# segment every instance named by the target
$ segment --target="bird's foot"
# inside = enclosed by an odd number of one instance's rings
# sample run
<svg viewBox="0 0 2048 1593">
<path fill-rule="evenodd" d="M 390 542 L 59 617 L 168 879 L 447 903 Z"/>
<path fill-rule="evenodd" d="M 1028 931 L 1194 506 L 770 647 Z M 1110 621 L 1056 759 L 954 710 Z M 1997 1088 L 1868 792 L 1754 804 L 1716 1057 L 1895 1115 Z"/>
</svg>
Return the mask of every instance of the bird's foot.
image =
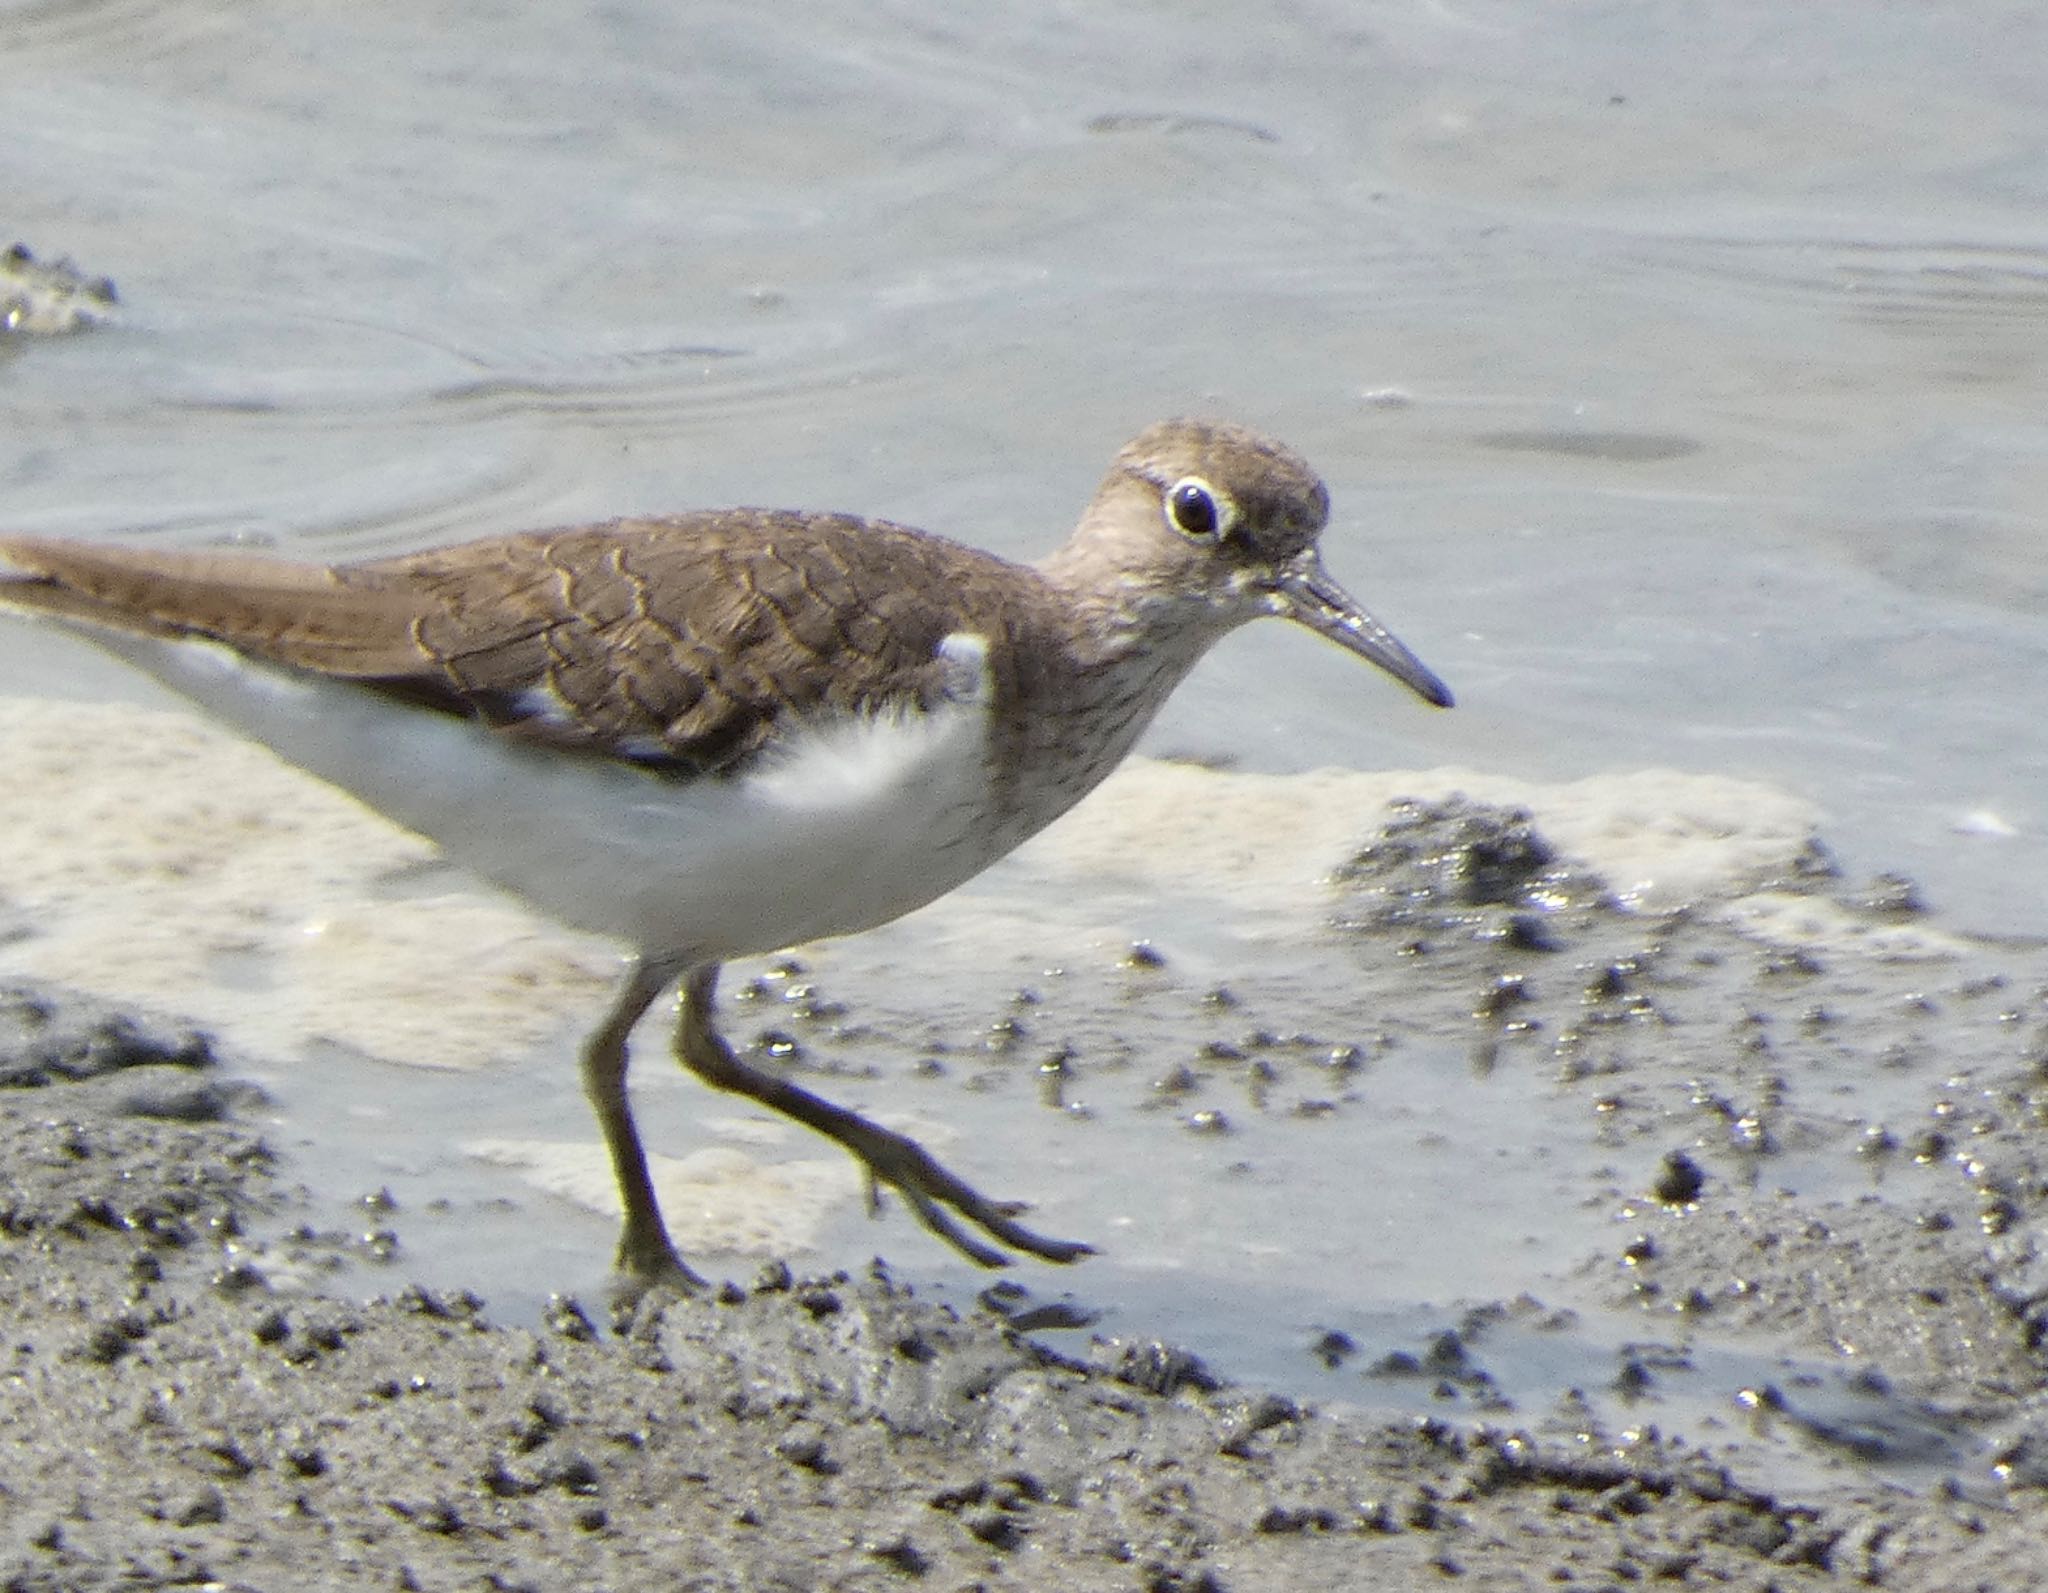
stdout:
<svg viewBox="0 0 2048 1593">
<path fill-rule="evenodd" d="M 714 1087 L 734 1092 L 791 1118 L 838 1143 L 865 1166 L 872 1190 L 885 1184 L 897 1189 L 926 1228 L 982 1267 L 1006 1266 L 1012 1257 L 966 1230 L 975 1227 L 1001 1243 L 1053 1263 L 1069 1263 L 1094 1253 L 1092 1245 L 1043 1237 L 1015 1220 L 1027 1206 L 989 1200 L 942 1165 L 915 1140 L 879 1126 L 858 1113 L 828 1101 L 781 1076 L 764 1072 L 742 1062 L 711 1024 L 718 965 L 708 962 L 685 974 L 675 1052 L 685 1067 Z"/>
<path fill-rule="evenodd" d="M 660 1290 L 688 1296 L 708 1289 L 708 1282 L 688 1266 L 675 1250 L 665 1231 L 637 1232 L 630 1222 L 618 1248 L 610 1297 L 614 1306 L 632 1306 L 652 1291 Z"/>
<path fill-rule="evenodd" d="M 915 1140 L 881 1127 L 855 1113 L 845 1112 L 842 1127 L 826 1130 L 862 1162 L 868 1177 L 871 1208 L 877 1205 L 880 1185 L 894 1187 L 926 1229 L 981 1266 L 995 1268 L 1009 1265 L 1012 1256 L 972 1235 L 946 1208 L 1008 1246 L 1051 1262 L 1068 1264 L 1095 1253 L 1091 1244 L 1043 1237 L 1015 1219 L 1029 1208 L 1025 1203 L 991 1201 L 941 1164 Z"/>
</svg>

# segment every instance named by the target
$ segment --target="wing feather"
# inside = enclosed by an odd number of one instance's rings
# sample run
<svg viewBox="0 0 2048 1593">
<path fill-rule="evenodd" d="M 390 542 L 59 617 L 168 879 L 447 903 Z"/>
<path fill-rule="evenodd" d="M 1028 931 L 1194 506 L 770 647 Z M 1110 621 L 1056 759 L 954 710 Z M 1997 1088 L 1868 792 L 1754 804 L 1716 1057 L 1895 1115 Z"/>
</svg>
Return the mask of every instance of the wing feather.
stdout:
<svg viewBox="0 0 2048 1593">
<path fill-rule="evenodd" d="M 356 565 L 311 566 L 243 554 L 180 552 L 35 539 L 0 539 L 0 599 L 79 623 L 169 638 L 203 637 L 268 662 L 349 680 L 425 708 L 469 717 L 564 751 L 617 758 L 682 776 L 721 771 L 769 748 L 794 717 L 932 705 L 947 688 L 939 641 L 966 623 L 957 605 L 932 598 L 971 587 L 998 589 L 1021 573 L 997 560 L 891 525 L 843 517 L 743 510 L 522 534 Z"/>
</svg>

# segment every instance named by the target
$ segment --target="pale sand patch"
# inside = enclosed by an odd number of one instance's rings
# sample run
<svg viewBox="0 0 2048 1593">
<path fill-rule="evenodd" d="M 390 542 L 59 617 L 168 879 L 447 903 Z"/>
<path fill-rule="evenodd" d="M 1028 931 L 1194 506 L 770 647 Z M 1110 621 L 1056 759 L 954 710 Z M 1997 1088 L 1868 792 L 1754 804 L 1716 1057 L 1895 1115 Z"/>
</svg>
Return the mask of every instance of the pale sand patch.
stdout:
<svg viewBox="0 0 2048 1593">
<path fill-rule="evenodd" d="M 862 1197 L 862 1181 L 852 1159 L 843 1155 L 793 1160 L 765 1160 L 735 1146 L 715 1146 L 678 1157 L 650 1154 L 650 1171 L 674 1241 L 684 1255 L 723 1252 L 762 1256 L 809 1254 L 818 1250 L 820 1231 L 831 1218 Z M 530 1187 L 616 1219 L 621 1210 L 611 1165 L 600 1143 L 524 1139 L 483 1139 L 464 1142 L 463 1151 L 482 1162 L 515 1171 Z"/>
<path fill-rule="evenodd" d="M 1379 772 L 1328 769 L 1293 775 L 1229 772 L 1134 758 L 1113 776 L 1098 795 L 1034 842 L 1033 861 L 1111 888 L 1141 889 L 1162 882 L 1201 890 L 1246 911 L 1319 912 L 1318 887 L 1375 834 L 1390 804 L 1405 799 L 1434 801 L 1456 796 L 1532 812 L 1540 831 L 1563 853 L 1599 874 L 1626 904 L 1651 910 L 1729 891 L 1792 863 L 1811 838 L 1819 815 L 1812 804 L 1791 792 L 1757 782 L 1653 768 L 1565 782 L 1540 782 L 1458 768 Z"/>
</svg>

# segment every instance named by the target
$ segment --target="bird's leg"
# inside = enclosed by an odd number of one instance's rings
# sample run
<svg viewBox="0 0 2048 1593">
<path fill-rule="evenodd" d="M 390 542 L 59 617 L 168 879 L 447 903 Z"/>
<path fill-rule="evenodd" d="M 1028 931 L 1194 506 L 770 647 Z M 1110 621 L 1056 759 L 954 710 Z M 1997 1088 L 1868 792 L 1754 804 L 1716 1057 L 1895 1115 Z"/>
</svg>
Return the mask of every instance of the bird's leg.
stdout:
<svg viewBox="0 0 2048 1593">
<path fill-rule="evenodd" d="M 627 1095 L 628 1037 L 635 1024 L 675 976 L 673 969 L 653 966 L 635 956 L 605 1018 L 586 1042 L 580 1058 L 584 1087 L 594 1109 L 612 1159 L 625 1213 L 615 1266 L 635 1290 L 667 1283 L 689 1290 L 703 1287 L 705 1282 L 682 1261 L 672 1246 L 655 1194 Z"/>
<path fill-rule="evenodd" d="M 969 1234 L 942 1208 L 949 1207 L 999 1241 L 1052 1262 L 1070 1262 L 1092 1253 L 1091 1245 L 1043 1238 L 1013 1220 L 1023 1206 L 989 1201 L 940 1164 L 914 1140 L 881 1127 L 782 1078 L 756 1070 L 741 1061 L 714 1028 L 715 991 L 720 969 L 716 963 L 692 968 L 684 977 L 676 1043 L 678 1060 L 706 1083 L 747 1097 L 791 1117 L 842 1145 L 863 1164 L 871 1179 L 897 1188 L 926 1227 L 982 1266 L 1005 1266 L 1011 1258 Z"/>
</svg>

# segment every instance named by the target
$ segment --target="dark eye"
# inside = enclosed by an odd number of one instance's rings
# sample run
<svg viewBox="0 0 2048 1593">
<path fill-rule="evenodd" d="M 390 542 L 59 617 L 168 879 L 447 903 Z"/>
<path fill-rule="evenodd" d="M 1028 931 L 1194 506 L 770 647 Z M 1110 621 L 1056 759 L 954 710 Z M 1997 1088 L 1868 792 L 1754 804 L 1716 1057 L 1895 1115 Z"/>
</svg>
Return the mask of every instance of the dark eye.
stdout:
<svg viewBox="0 0 2048 1593">
<path fill-rule="evenodd" d="M 1212 488 L 1198 478 L 1188 477 L 1174 484 L 1167 493 L 1168 514 L 1175 528 L 1191 538 L 1207 540 L 1227 528 L 1229 515 Z"/>
</svg>

